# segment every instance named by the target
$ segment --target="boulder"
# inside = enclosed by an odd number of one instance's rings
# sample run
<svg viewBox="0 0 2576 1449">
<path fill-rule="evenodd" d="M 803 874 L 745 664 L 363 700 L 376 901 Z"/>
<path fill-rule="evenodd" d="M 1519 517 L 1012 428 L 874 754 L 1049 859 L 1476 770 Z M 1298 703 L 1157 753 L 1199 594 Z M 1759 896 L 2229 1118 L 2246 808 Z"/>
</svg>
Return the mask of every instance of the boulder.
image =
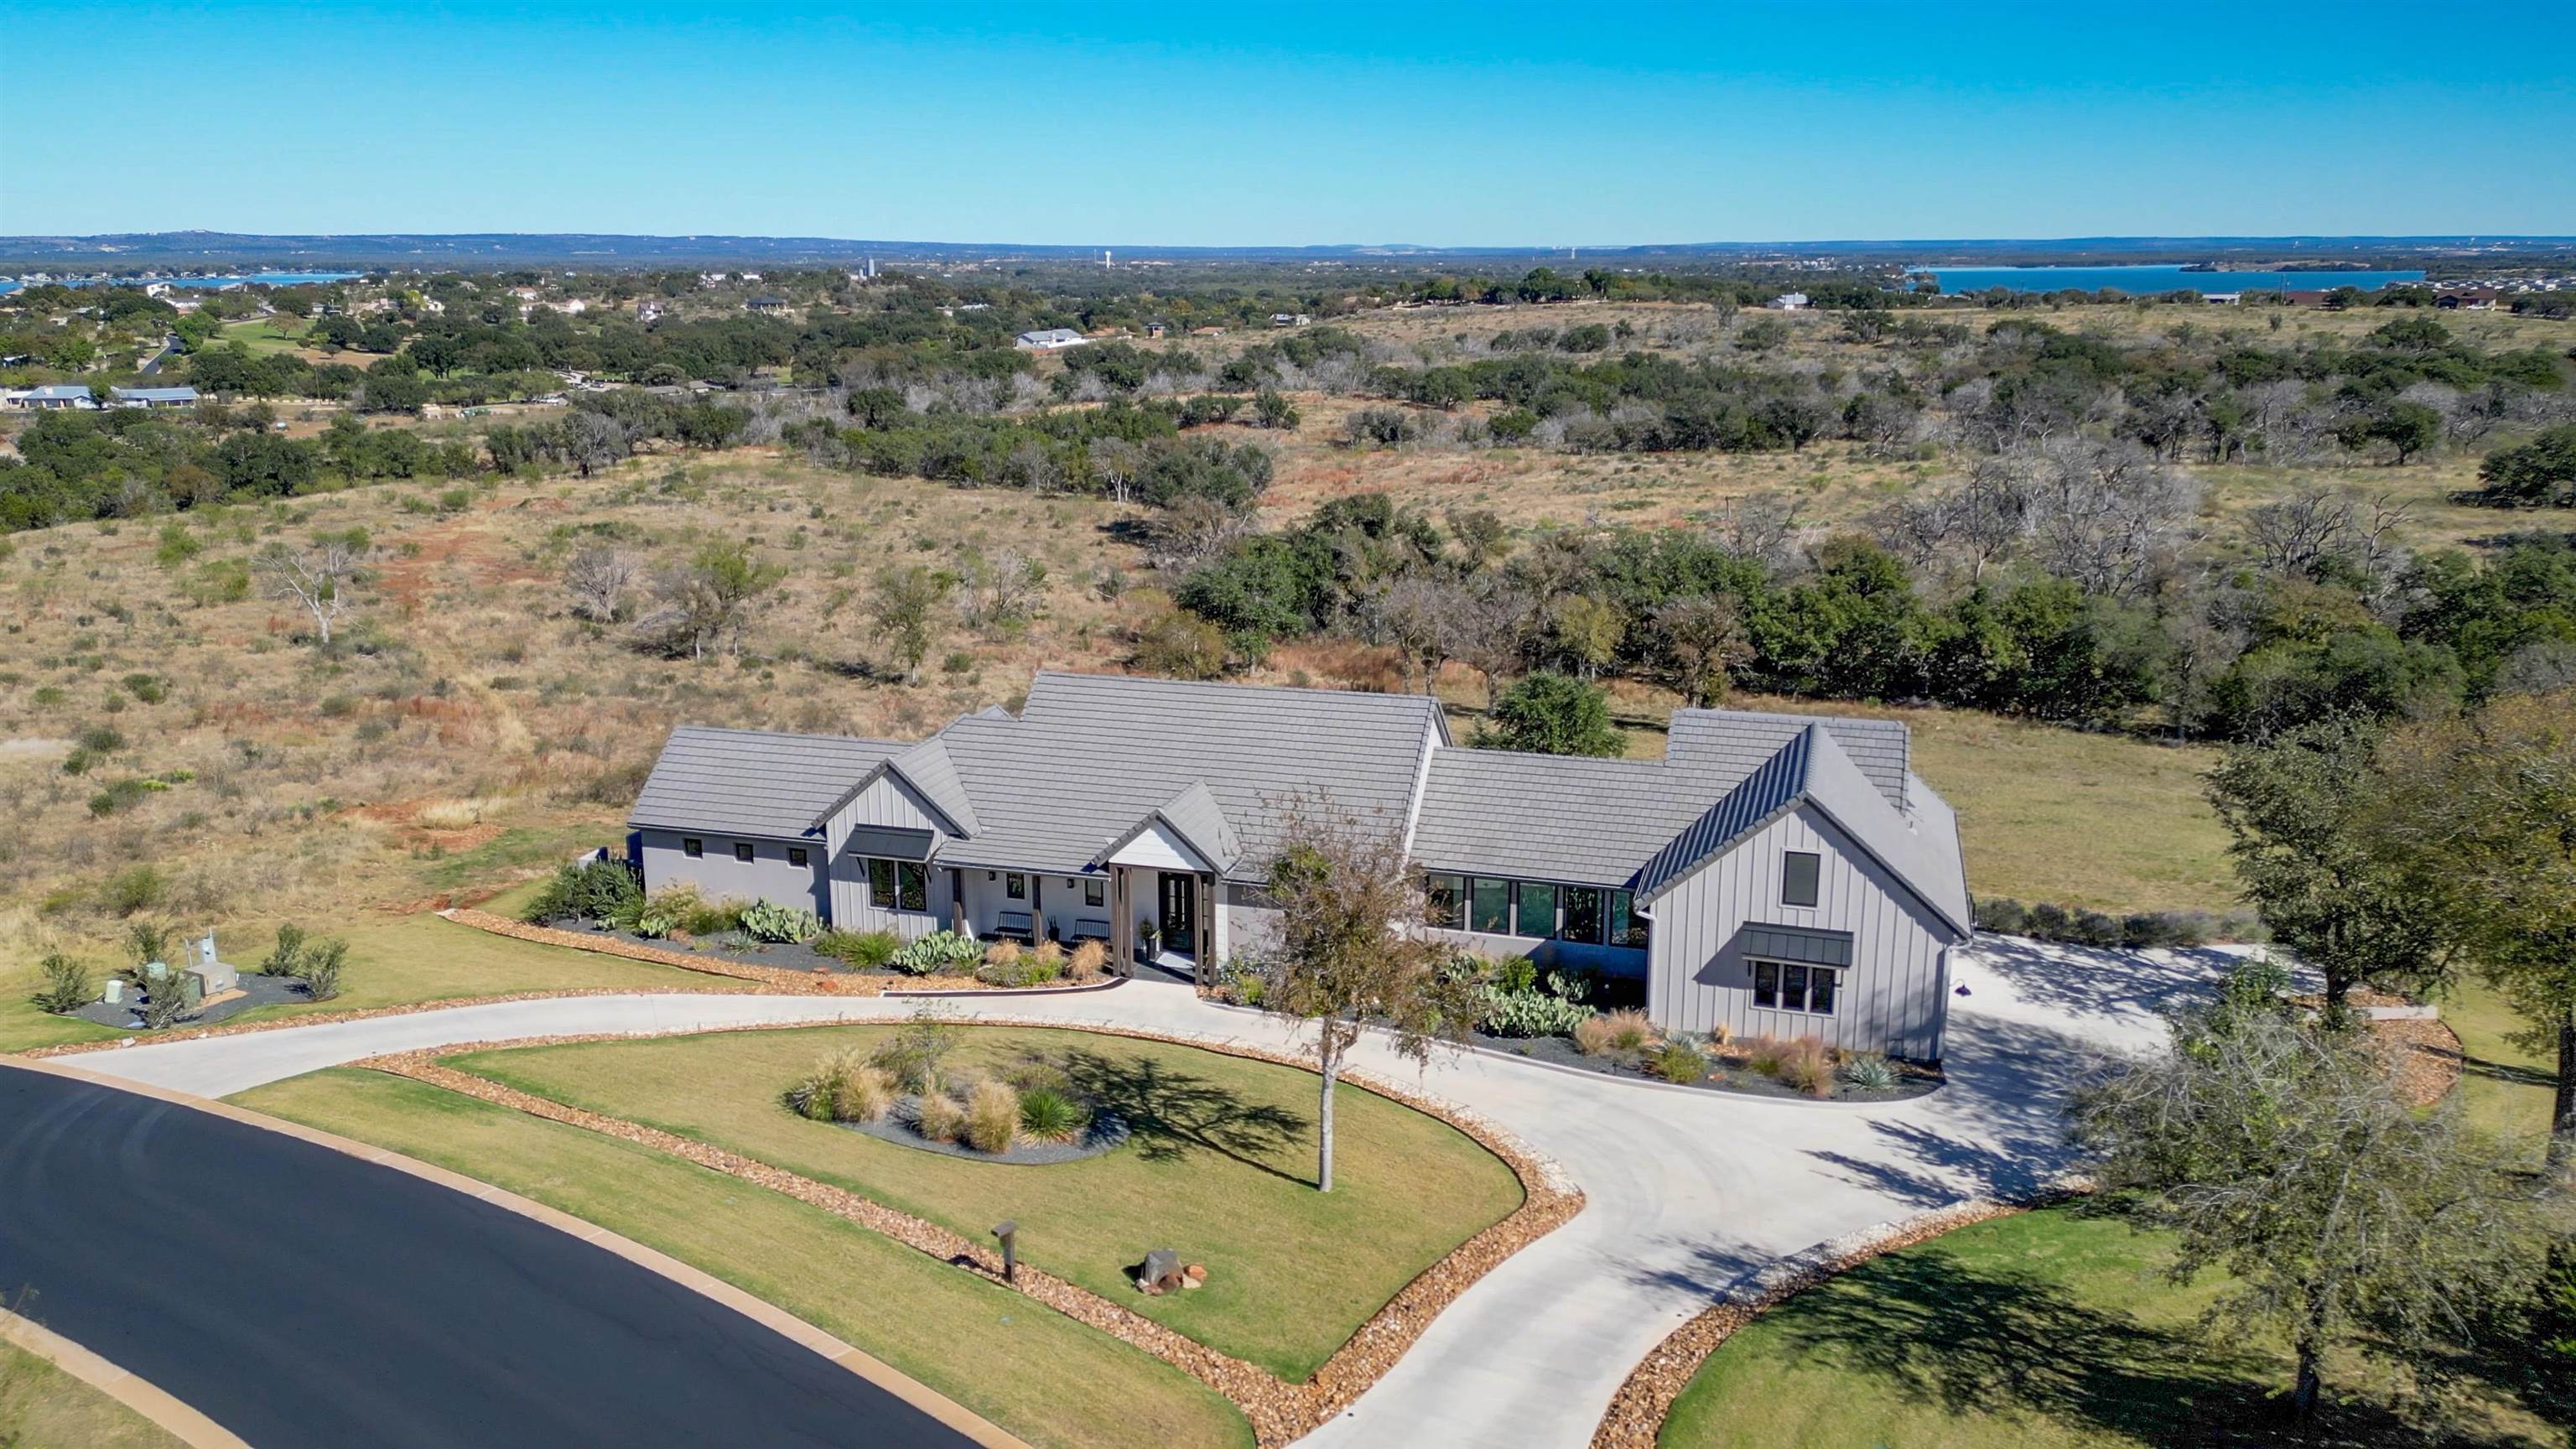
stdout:
<svg viewBox="0 0 2576 1449">
<path fill-rule="evenodd" d="M 1181 1286 L 1185 1289 L 1197 1289 L 1203 1287 L 1207 1278 L 1207 1270 L 1204 1264 L 1191 1263 L 1182 1270 L 1182 1281 Z"/>
<path fill-rule="evenodd" d="M 1149 1251 L 1137 1274 L 1137 1287 L 1148 1294 L 1157 1295 L 1179 1288 L 1185 1281 L 1180 1260 L 1175 1249 L 1156 1249 Z"/>
</svg>

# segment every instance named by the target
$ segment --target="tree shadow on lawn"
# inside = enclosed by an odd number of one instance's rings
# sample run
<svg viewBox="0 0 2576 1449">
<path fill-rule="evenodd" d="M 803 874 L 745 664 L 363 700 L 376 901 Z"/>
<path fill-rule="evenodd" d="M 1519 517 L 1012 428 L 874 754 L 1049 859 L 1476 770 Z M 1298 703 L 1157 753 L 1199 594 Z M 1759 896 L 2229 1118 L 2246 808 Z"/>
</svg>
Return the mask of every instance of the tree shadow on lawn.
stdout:
<svg viewBox="0 0 2576 1449">
<path fill-rule="evenodd" d="M 1794 1361 L 1837 1363 L 1957 1414 L 2047 1418 L 2086 1424 L 2158 1445 L 2251 1446 L 2284 1443 L 2361 1446 L 2426 1443 L 2426 1426 L 2409 1422 L 2386 1405 L 2329 1387 L 2316 1424 L 2302 1434 L 2288 1414 L 2284 1368 L 2272 1360 L 2214 1345 L 2195 1324 L 2175 1331 L 2146 1326 L 2125 1313 L 2084 1304 L 2056 1283 L 2035 1274 L 1963 1263 L 1950 1253 L 1892 1253 L 1837 1282 L 1795 1298 L 1773 1320 Z M 2464 1433 L 2457 1425 L 2444 1425 L 2438 1441 L 2462 1446 L 2512 1443 Z"/>
<path fill-rule="evenodd" d="M 1194 1150 L 1210 1151 L 1286 1181 L 1311 1186 L 1309 1177 L 1282 1171 L 1265 1159 L 1304 1136 L 1310 1123 L 1302 1115 L 1276 1106 L 1249 1102 L 1234 1090 L 1148 1058 L 1117 1059 L 1077 1048 L 1053 1058 L 1073 1092 L 1125 1121 L 1137 1152 L 1147 1161 L 1178 1161 Z"/>
</svg>

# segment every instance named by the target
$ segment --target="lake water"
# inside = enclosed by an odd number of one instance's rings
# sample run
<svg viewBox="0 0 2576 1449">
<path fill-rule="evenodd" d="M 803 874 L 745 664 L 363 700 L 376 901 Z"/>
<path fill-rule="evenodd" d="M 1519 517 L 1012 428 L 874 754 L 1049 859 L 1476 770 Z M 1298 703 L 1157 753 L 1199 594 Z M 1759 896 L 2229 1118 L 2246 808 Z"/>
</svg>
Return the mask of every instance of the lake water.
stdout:
<svg viewBox="0 0 2576 1449">
<path fill-rule="evenodd" d="M 2184 290 L 2212 293 L 2263 290 L 2325 290 L 2348 285 L 2371 291 L 2393 283 L 2420 283 L 2426 275 L 2421 271 L 2251 271 L 2189 272 L 2177 265 L 2126 265 L 2093 267 L 1935 267 L 1910 269 L 1915 273 L 1935 274 L 1945 294 L 1973 293 L 1998 287 L 2021 292 L 2116 289 L 2134 296 Z"/>
<path fill-rule="evenodd" d="M 325 283 L 353 279 L 363 274 L 347 272 L 263 272 L 225 277 L 154 278 L 175 287 L 192 288 L 220 288 L 242 283 L 257 283 L 276 286 Z M 14 279 L 0 280 L 0 295 L 19 289 L 25 284 Z M 89 285 L 95 278 L 67 279 L 66 285 L 78 286 Z M 138 280 L 128 285 L 142 285 Z"/>
</svg>

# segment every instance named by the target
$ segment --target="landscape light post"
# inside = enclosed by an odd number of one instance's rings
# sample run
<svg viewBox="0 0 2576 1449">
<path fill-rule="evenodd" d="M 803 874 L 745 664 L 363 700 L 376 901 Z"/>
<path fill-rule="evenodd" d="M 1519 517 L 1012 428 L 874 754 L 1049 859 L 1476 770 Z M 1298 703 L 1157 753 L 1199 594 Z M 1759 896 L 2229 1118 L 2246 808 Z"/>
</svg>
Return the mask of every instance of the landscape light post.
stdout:
<svg viewBox="0 0 2576 1449">
<path fill-rule="evenodd" d="M 1003 1260 L 1003 1277 L 1007 1283 L 1016 1283 L 1016 1220 L 1007 1220 L 994 1227 L 991 1231 L 1000 1241 Z"/>
</svg>

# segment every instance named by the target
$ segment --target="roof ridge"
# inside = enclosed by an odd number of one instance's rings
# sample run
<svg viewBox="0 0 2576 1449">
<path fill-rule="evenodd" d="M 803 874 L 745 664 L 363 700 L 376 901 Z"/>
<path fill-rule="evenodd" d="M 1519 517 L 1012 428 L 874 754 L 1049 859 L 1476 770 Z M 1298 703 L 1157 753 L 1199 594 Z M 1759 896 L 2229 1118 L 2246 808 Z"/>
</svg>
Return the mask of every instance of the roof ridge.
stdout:
<svg viewBox="0 0 2576 1449">
<path fill-rule="evenodd" d="M 1063 679 L 1150 684 L 1182 688 L 1216 690 L 1240 693 L 1292 693 L 1311 696 L 1329 696 L 1393 702 L 1412 702 L 1438 710 L 1439 704 L 1435 697 L 1402 692 L 1375 691 L 1218 680 L 1184 680 L 1150 675 L 1120 674 L 1092 671 L 1041 669 L 1033 672 L 1033 680 L 1050 677 Z"/>
<path fill-rule="evenodd" d="M 762 729 L 754 727 L 707 725 L 680 723 L 673 726 L 673 733 L 688 732 L 707 734 L 748 735 L 774 739 L 819 740 L 908 748 L 921 742 L 851 735 Z"/>
</svg>

